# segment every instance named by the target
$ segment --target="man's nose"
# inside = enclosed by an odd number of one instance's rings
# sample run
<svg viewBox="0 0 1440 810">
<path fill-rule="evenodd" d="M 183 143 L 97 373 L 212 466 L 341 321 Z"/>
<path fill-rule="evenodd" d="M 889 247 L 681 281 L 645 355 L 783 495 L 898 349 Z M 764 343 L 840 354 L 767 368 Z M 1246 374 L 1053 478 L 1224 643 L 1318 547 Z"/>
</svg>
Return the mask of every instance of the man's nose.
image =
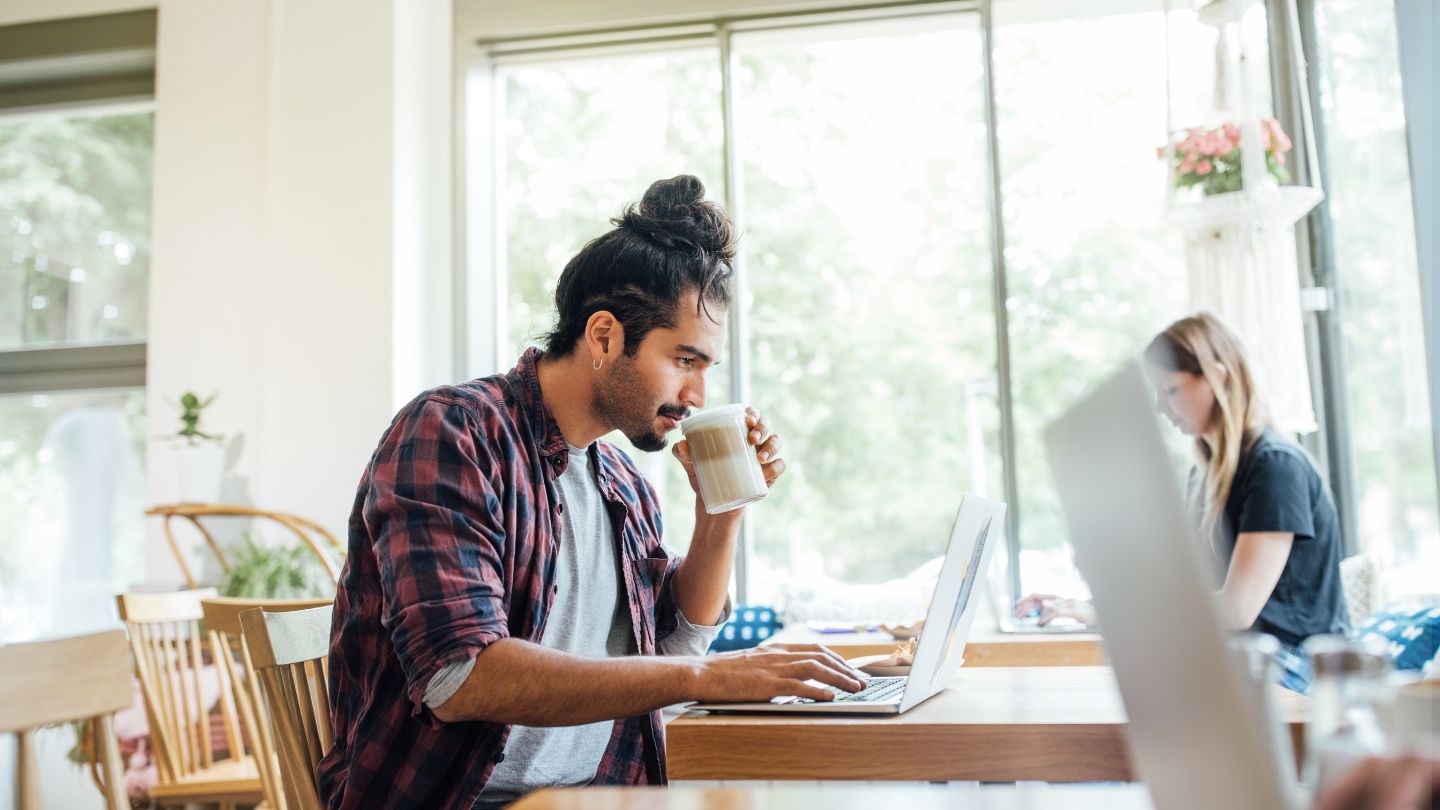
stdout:
<svg viewBox="0 0 1440 810">
<path fill-rule="evenodd" d="M 702 376 L 699 380 L 690 382 L 681 392 L 681 402 L 688 407 L 695 409 L 703 409 L 705 401 L 704 380 Z"/>
</svg>

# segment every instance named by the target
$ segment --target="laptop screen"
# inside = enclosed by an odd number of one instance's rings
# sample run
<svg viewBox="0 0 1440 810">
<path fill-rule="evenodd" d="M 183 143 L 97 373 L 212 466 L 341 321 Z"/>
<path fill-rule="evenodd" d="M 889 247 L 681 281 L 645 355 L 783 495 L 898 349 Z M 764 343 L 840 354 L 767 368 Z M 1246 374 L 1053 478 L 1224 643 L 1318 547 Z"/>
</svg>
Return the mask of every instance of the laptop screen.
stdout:
<svg viewBox="0 0 1440 810">
<path fill-rule="evenodd" d="M 953 671 L 954 667 L 950 666 L 954 657 L 960 654 L 964 647 L 964 641 L 959 638 L 960 625 L 970 601 L 975 581 L 984 572 L 980 562 L 989 539 L 993 519 L 993 515 L 987 515 L 972 546 L 971 554 L 966 563 L 959 597 L 952 603 L 950 619 L 946 624 L 942 659 L 940 664 L 932 673 L 932 682 L 943 674 Z"/>
</svg>

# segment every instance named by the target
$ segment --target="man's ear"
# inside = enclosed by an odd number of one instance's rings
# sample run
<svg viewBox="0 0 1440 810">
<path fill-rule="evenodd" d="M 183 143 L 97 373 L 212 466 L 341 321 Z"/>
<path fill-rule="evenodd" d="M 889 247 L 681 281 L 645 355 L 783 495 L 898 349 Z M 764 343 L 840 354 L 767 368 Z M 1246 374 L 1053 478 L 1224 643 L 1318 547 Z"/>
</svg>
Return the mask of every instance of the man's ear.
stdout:
<svg viewBox="0 0 1440 810">
<path fill-rule="evenodd" d="M 611 362 L 620 355 L 624 346 L 624 327 L 609 310 L 600 310 L 591 315 L 586 324 L 584 336 L 591 362 Z"/>
</svg>

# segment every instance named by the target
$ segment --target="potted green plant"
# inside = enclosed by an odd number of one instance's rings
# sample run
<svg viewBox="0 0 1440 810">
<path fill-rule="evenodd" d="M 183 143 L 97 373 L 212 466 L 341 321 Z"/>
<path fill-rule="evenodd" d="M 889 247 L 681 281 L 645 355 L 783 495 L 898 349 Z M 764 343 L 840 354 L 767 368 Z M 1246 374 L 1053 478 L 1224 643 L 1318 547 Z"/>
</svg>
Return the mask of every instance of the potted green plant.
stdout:
<svg viewBox="0 0 1440 810">
<path fill-rule="evenodd" d="M 218 394 L 212 394 L 203 400 L 193 392 L 186 391 L 179 400 L 181 428 L 176 435 L 174 450 L 176 461 L 178 501 L 189 503 L 220 503 L 226 456 L 226 449 L 221 436 L 203 431 L 200 426 L 204 410 L 214 402 Z"/>
<path fill-rule="evenodd" d="M 240 544 L 228 549 L 229 568 L 222 578 L 218 588 L 220 595 L 228 597 L 278 599 L 307 598 L 334 596 L 334 587 L 309 548 L 301 544 L 273 547 L 257 543 L 249 533 L 244 533 Z"/>
</svg>

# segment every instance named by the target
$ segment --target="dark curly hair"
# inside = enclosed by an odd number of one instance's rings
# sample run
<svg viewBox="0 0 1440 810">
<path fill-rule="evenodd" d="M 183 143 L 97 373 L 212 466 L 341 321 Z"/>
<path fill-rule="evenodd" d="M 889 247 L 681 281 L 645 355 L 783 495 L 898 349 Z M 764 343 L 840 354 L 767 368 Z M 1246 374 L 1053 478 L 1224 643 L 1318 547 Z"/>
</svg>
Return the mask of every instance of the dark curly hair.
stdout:
<svg viewBox="0 0 1440 810">
<path fill-rule="evenodd" d="M 731 301 L 731 284 L 737 240 L 731 220 L 720 206 L 704 199 L 705 187 L 695 176 L 683 175 L 652 183 L 639 203 L 628 206 L 620 216 L 611 220 L 615 228 L 585 245 L 563 270 L 555 294 L 557 319 L 553 328 L 542 340 L 547 355 L 560 358 L 573 352 L 592 314 L 608 310 L 625 327 L 625 355 L 633 356 L 645 336 L 654 329 L 674 327 L 680 298 L 692 290 L 698 292 L 698 311 L 707 314 L 709 305 L 727 308 Z"/>
</svg>

